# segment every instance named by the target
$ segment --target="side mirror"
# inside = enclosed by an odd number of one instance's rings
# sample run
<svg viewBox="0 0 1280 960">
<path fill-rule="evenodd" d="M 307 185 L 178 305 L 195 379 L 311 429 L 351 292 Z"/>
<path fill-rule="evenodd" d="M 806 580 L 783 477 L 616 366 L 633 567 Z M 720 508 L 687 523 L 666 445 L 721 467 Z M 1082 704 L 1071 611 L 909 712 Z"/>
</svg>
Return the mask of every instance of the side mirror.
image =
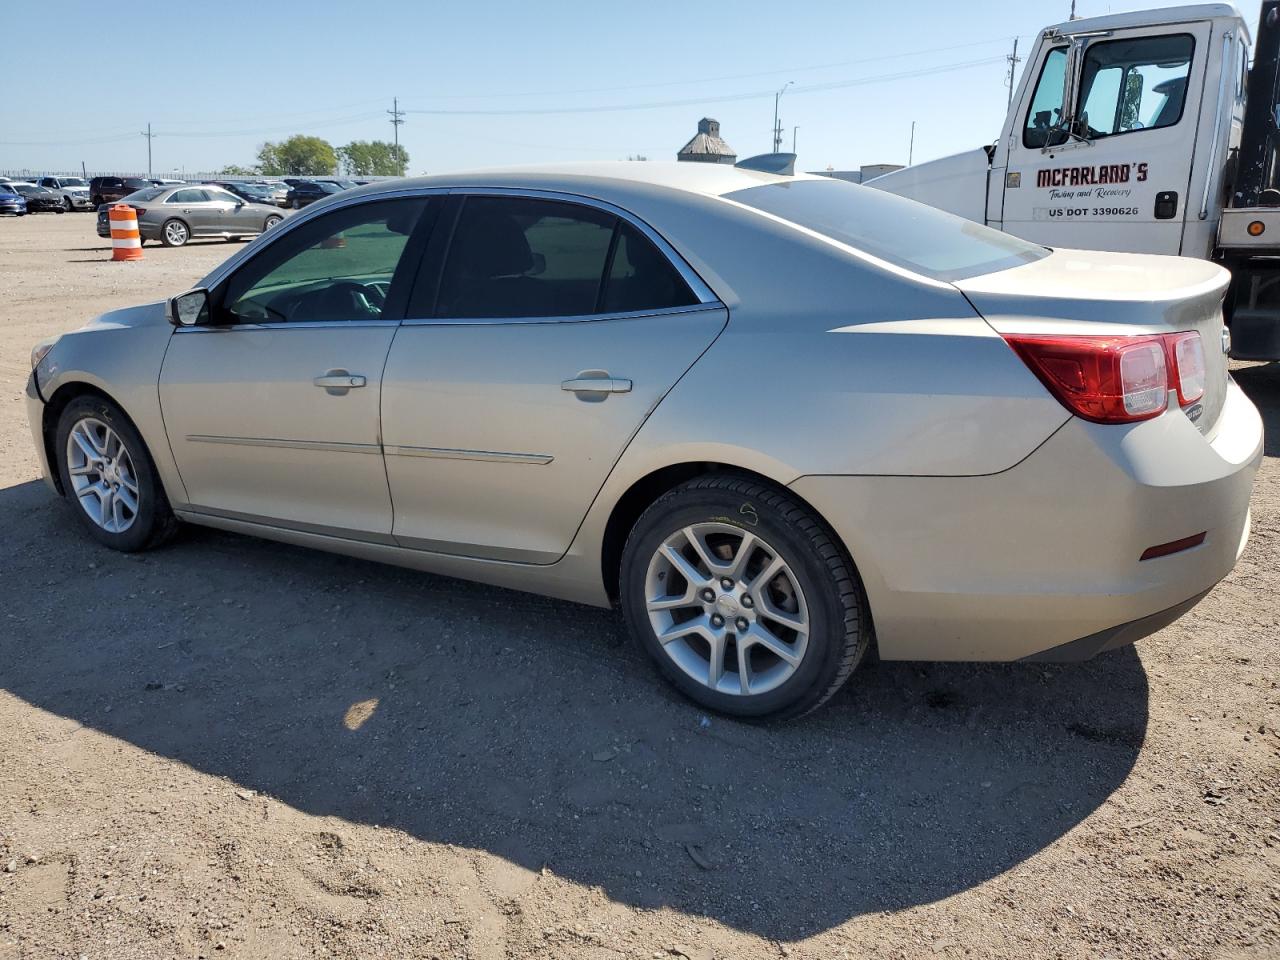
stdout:
<svg viewBox="0 0 1280 960">
<path fill-rule="evenodd" d="M 168 306 L 168 316 L 170 323 L 177 327 L 187 327 L 210 323 L 210 300 L 208 290 L 200 287 L 170 299 Z"/>
</svg>

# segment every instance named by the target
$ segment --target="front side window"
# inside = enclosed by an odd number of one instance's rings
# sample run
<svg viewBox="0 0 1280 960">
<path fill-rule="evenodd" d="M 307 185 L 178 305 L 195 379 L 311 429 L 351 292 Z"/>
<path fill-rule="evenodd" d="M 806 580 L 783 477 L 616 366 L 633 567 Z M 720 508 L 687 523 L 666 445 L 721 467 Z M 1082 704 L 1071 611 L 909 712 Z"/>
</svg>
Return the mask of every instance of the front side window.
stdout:
<svg viewBox="0 0 1280 960">
<path fill-rule="evenodd" d="M 1006 269 L 1047 257 L 1047 249 L 993 229 L 871 187 L 855 186 L 835 179 L 823 178 L 761 185 L 725 194 L 725 198 L 770 214 L 820 234 L 886 262 L 936 280 L 951 281 Z"/>
<path fill-rule="evenodd" d="M 409 239 L 428 203 L 425 197 L 372 202 L 334 211 L 292 230 L 251 259 L 232 276 L 222 297 L 225 323 L 268 323 L 321 321 L 381 320 Z"/>
<path fill-rule="evenodd" d="M 1189 35 L 1173 35 L 1094 42 L 1086 50 L 1081 77 L 1079 132 L 1091 140 L 1134 131 L 1172 126 L 1180 120 L 1184 107 L 1195 40 Z"/>
<path fill-rule="evenodd" d="M 1052 133 L 1061 120 L 1067 53 L 1066 47 L 1056 47 L 1049 51 L 1042 67 L 1027 116 L 1023 134 L 1023 144 L 1029 148 L 1041 148 L 1049 144 Z"/>
<path fill-rule="evenodd" d="M 696 303 L 696 299 L 674 268 L 648 239 L 631 225 L 598 208 L 565 202 L 528 198 L 467 197 L 456 225 L 442 279 L 435 316 L 453 318 L 551 318 L 664 309 Z"/>
</svg>

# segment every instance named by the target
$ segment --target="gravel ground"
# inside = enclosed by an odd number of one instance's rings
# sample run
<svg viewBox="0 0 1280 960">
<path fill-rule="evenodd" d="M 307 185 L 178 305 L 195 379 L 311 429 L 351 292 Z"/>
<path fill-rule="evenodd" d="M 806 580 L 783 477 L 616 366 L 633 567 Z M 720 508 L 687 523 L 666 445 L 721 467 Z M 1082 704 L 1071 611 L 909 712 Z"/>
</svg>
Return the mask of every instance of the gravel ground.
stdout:
<svg viewBox="0 0 1280 960">
<path fill-rule="evenodd" d="M 625 645 L 610 613 L 224 534 L 194 530 L 159 552 L 125 557 L 92 545 L 38 479 L 22 401 L 30 344 L 106 309 L 177 293 L 235 248 L 219 241 L 171 251 L 147 245 L 143 262 L 114 264 L 87 214 L 0 221 L 0 958 L 298 957 L 829 958 L 1255 958 L 1280 956 L 1280 445 L 1271 440 L 1253 499 L 1253 540 L 1235 572 L 1187 617 L 1137 646 L 1073 667 L 881 664 L 864 669 L 819 716 L 784 726 L 751 727 L 704 715 L 671 693 Z M 1236 375 L 1280 437 L 1280 366 L 1239 366 Z"/>
</svg>

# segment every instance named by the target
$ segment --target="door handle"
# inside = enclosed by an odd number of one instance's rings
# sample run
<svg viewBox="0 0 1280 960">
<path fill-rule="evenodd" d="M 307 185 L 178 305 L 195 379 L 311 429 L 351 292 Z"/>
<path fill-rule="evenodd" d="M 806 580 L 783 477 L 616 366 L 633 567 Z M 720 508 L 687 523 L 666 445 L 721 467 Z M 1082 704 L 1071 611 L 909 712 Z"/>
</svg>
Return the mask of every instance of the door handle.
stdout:
<svg viewBox="0 0 1280 960">
<path fill-rule="evenodd" d="M 352 374 L 345 370 L 339 369 L 334 369 L 314 378 L 313 385 L 325 389 L 330 395 L 345 395 L 350 389 L 365 387 L 367 382 L 365 376 Z"/>
<path fill-rule="evenodd" d="M 612 378 L 607 377 L 597 378 L 581 378 L 567 379 L 561 383 L 561 390 L 577 393 L 629 393 L 634 385 L 630 379 Z"/>
</svg>

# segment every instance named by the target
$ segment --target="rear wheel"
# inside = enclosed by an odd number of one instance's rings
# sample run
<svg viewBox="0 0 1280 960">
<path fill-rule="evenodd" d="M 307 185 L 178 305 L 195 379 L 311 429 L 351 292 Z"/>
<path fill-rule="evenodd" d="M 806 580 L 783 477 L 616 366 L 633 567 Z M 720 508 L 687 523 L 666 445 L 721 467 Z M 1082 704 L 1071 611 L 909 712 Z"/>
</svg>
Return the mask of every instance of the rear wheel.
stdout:
<svg viewBox="0 0 1280 960">
<path fill-rule="evenodd" d="M 55 436 L 55 452 L 62 486 L 80 522 L 95 539 L 113 549 L 132 552 L 155 546 L 169 538 L 178 526 L 146 446 L 128 418 L 112 402 L 91 395 L 73 399 L 60 415 Z"/>
<path fill-rule="evenodd" d="M 711 709 L 745 718 L 802 716 L 821 705 L 841 687 L 870 646 L 870 617 L 857 575 L 827 527 L 802 504 L 780 490 L 749 479 L 720 474 L 699 478 L 669 492 L 648 508 L 636 524 L 624 549 L 620 579 L 623 610 L 633 639 L 651 656 L 661 673 L 690 698 Z"/>
<path fill-rule="evenodd" d="M 64 195 L 63 202 L 63 206 L 64 210 L 68 212 L 72 211 L 73 206 L 72 200 L 68 197 Z"/>
<path fill-rule="evenodd" d="M 282 217 L 277 215 L 270 215 L 265 218 L 263 231 L 265 232 L 271 229 L 277 225 L 282 221 Z"/>
<path fill-rule="evenodd" d="M 163 224 L 161 232 L 161 239 L 163 244 L 168 247 L 178 247 L 186 244 L 190 238 L 189 228 L 185 222 L 177 219 L 170 219 Z"/>
</svg>

